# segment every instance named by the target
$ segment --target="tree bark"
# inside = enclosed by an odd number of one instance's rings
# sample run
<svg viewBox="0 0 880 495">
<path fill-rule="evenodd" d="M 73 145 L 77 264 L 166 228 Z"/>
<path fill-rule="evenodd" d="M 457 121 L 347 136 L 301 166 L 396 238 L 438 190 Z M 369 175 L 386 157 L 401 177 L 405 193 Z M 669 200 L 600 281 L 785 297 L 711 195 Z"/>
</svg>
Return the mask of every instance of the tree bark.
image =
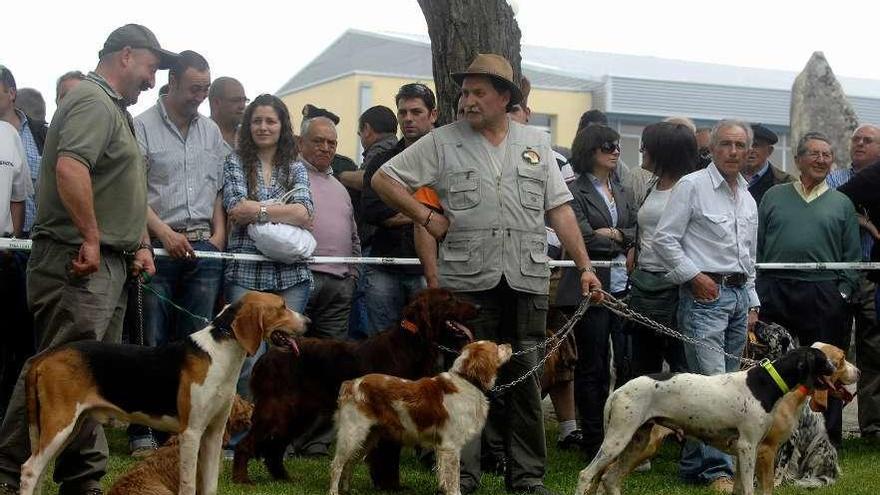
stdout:
<svg viewBox="0 0 880 495">
<path fill-rule="evenodd" d="M 504 56 L 512 64 L 515 82 L 521 79 L 520 31 L 512 9 L 505 0 L 417 0 L 427 22 L 431 42 L 433 73 L 438 102 L 438 126 L 455 121 L 459 87 L 451 77 L 451 73 L 465 70 L 477 53 L 493 53 Z"/>
</svg>

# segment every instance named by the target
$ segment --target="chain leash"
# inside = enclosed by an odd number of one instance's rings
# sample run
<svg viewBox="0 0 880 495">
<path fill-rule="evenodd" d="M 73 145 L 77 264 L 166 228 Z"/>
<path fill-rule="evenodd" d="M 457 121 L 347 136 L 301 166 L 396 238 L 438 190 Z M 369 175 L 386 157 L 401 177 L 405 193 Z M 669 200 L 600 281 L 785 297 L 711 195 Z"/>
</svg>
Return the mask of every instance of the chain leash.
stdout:
<svg viewBox="0 0 880 495">
<path fill-rule="evenodd" d="M 601 289 L 604 296 L 602 305 L 610 311 L 630 321 L 633 321 L 665 335 L 708 350 L 719 353 L 731 359 L 735 359 L 749 367 L 759 364 L 759 361 L 736 355 L 726 352 L 723 348 L 716 347 L 665 326 L 629 308 L 627 304 Z"/>
<path fill-rule="evenodd" d="M 141 277 L 136 277 L 136 293 L 137 315 L 136 334 L 135 343 L 140 346 L 144 346 L 144 312 L 143 291 L 144 285 Z"/>
</svg>

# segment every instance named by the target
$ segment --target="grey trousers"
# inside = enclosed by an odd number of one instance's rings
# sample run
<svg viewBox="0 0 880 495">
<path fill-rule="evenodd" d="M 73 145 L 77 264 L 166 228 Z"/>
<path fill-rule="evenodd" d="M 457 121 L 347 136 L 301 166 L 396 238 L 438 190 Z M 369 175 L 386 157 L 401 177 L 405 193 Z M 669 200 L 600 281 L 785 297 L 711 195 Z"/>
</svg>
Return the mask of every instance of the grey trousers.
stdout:
<svg viewBox="0 0 880 495">
<path fill-rule="evenodd" d="M 859 290 L 852 297 L 852 306 L 856 330 L 855 343 L 857 366 L 862 371 L 858 384 L 858 418 L 860 430 L 863 436 L 874 435 L 880 435 L 880 327 L 877 323 L 875 309 L 875 284 L 866 279 L 864 271 L 861 275 Z"/>
<path fill-rule="evenodd" d="M 127 292 L 123 289 L 127 276 L 127 264 L 121 254 L 102 249 L 100 266 L 97 272 L 85 277 L 76 277 L 70 273 L 70 263 L 77 255 L 79 246 L 40 239 L 34 241 L 27 269 L 28 304 L 34 316 L 34 328 L 37 333 L 38 352 L 72 342 L 84 340 L 120 342 L 123 318 L 127 300 Z M 108 449 L 103 430 L 99 424 L 90 419 L 82 422 L 80 430 L 56 460 L 54 478 L 61 485 L 60 494 L 74 494 L 90 488 L 100 488 L 100 479 L 106 472 Z M 0 427 L 0 483 L 19 486 L 21 466 L 30 455 L 24 376 L 31 365 L 28 359 L 15 386 L 8 409 Z"/>
<path fill-rule="evenodd" d="M 505 485 L 508 490 L 523 490 L 529 487 L 543 484 L 547 452 L 540 392 L 540 375 L 535 373 L 503 394 L 503 404 L 492 401 L 490 409 L 501 409 L 490 412 L 490 420 L 497 423 L 486 427 L 502 438 L 507 460 Z M 495 288 L 487 291 L 458 293 L 459 296 L 479 306 L 479 315 L 469 323 L 476 338 L 511 344 L 514 351 L 530 348 L 544 339 L 548 306 L 548 296 L 524 293 L 512 290 L 503 279 Z M 482 448 L 481 438 L 477 437 L 467 444 L 461 452 L 461 489 L 475 488 L 480 485 L 481 473 L 480 459 Z M 543 356 L 543 349 L 527 354 L 513 357 L 500 371 L 496 384 L 504 384 L 520 377 L 536 365 Z"/>
</svg>

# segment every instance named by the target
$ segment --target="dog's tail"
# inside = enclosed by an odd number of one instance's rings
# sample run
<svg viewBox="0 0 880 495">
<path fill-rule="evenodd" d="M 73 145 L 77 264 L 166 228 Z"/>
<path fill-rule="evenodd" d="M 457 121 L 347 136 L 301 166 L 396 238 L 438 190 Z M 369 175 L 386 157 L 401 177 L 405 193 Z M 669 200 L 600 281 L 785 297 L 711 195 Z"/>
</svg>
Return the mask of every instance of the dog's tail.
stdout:
<svg viewBox="0 0 880 495">
<path fill-rule="evenodd" d="M 31 449 L 34 450 L 38 448 L 40 436 L 40 412 L 39 389 L 40 359 L 33 359 L 25 378 L 25 388 L 28 423 L 28 428 L 31 445 Z"/>
</svg>

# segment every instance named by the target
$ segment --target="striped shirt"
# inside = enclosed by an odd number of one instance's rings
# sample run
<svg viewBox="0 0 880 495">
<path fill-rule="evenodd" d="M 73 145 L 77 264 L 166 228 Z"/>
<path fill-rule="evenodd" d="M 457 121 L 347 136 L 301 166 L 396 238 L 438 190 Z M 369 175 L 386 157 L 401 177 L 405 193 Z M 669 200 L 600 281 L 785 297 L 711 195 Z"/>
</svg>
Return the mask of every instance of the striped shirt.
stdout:
<svg viewBox="0 0 880 495">
<path fill-rule="evenodd" d="M 225 270 L 226 281 L 254 290 L 267 291 L 281 291 L 305 281 L 311 281 L 311 273 L 305 263 L 288 264 L 277 262 L 266 262 L 227 260 Z M 248 198 L 247 177 L 239 157 L 234 153 L 228 156 L 224 166 L 223 206 L 227 212 L 233 208 L 242 200 L 249 199 L 264 201 L 280 197 L 290 189 L 278 181 L 280 167 L 273 167 L 271 184 L 267 186 L 263 180 L 262 173 L 257 173 L 256 198 Z M 304 166 L 296 161 L 288 165 L 290 185 L 295 191 L 287 204 L 298 203 L 304 205 L 311 215 L 314 211 L 308 175 Z M 232 253 L 253 254 L 260 254 L 247 232 L 247 226 L 233 225 L 229 235 L 227 251 Z"/>
<path fill-rule="evenodd" d="M 25 113 L 15 108 L 15 110 L 21 122 L 19 134 L 24 148 L 32 182 L 32 192 L 28 195 L 25 205 L 25 222 L 23 228 L 23 232 L 30 232 L 32 226 L 36 216 L 36 207 L 35 194 L 42 156 L 32 132 L 28 124 L 28 118 Z"/>
<path fill-rule="evenodd" d="M 147 168 L 148 204 L 162 221 L 174 230 L 197 229 L 210 229 L 215 200 L 223 185 L 223 165 L 228 152 L 228 148 L 217 125 L 209 118 L 197 114 L 190 123 L 186 138 L 170 119 L 161 98 L 156 104 L 134 119 L 135 132 L 139 147 L 146 159 Z"/>
<path fill-rule="evenodd" d="M 826 178 L 826 182 L 830 188 L 837 189 L 851 179 L 857 173 L 850 167 L 846 168 L 839 168 L 830 172 Z M 863 261 L 871 261 L 871 252 L 874 242 L 873 236 L 865 229 L 860 227 L 860 236 L 862 256 Z M 864 214 L 867 212 L 858 212 Z"/>
</svg>

